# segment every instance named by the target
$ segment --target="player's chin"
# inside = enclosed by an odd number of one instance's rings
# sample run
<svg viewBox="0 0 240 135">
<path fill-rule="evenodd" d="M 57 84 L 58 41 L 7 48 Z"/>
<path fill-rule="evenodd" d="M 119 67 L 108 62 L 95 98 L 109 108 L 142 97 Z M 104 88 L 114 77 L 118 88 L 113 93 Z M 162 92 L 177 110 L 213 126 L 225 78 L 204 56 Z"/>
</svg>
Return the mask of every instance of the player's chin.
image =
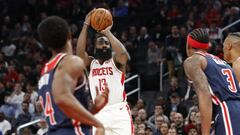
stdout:
<svg viewBox="0 0 240 135">
<path fill-rule="evenodd" d="M 231 61 L 230 57 L 228 55 L 224 55 L 224 57 L 223 57 L 226 62 L 231 63 L 230 61 Z"/>
</svg>

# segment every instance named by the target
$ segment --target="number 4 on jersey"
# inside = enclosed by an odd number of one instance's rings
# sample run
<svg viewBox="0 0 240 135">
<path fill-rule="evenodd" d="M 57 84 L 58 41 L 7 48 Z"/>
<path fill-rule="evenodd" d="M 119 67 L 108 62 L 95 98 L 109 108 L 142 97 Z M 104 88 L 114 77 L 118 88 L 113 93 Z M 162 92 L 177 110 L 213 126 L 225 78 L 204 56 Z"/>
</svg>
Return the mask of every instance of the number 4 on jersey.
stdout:
<svg viewBox="0 0 240 135">
<path fill-rule="evenodd" d="M 228 87 L 231 92 L 236 93 L 237 91 L 236 85 L 233 77 L 232 71 L 229 69 L 222 69 L 222 73 L 227 76 L 227 82 L 229 83 Z"/>
<path fill-rule="evenodd" d="M 55 125 L 56 123 L 56 121 L 54 115 L 54 110 L 52 106 L 52 102 L 51 97 L 48 91 L 46 94 L 46 100 L 44 112 L 46 117 L 49 117 L 50 123 L 51 125 Z"/>
</svg>

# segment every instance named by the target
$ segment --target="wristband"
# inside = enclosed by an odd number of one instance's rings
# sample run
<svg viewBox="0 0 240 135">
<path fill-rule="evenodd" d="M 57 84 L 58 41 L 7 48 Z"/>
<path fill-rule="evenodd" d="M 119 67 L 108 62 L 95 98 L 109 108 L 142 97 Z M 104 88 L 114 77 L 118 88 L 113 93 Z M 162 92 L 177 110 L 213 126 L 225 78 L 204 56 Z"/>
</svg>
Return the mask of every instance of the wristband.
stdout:
<svg viewBox="0 0 240 135">
<path fill-rule="evenodd" d="M 85 22 L 83 23 L 88 26 L 89 26 L 89 24 Z"/>
</svg>

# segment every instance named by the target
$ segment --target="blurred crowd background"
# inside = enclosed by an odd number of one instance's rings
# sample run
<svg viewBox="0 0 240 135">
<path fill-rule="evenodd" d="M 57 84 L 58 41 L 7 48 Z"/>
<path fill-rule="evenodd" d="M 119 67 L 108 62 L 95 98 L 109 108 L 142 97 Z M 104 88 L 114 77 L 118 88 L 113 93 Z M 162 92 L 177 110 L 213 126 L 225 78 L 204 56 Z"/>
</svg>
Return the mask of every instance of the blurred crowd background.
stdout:
<svg viewBox="0 0 240 135">
<path fill-rule="evenodd" d="M 187 57 L 185 49 L 186 39 L 187 34 L 194 28 L 203 27 L 209 31 L 211 43 L 210 52 L 222 58 L 222 42 L 225 36 L 230 32 L 240 31 L 240 23 L 228 29 L 222 33 L 220 29 L 240 19 L 240 2 L 237 0 L 132 0 L 0 0 L 0 89 L 0 135 L 9 135 L 16 132 L 17 127 L 25 123 L 38 119 L 42 119 L 38 124 L 22 129 L 21 134 L 26 135 L 30 135 L 34 134 L 41 135 L 47 130 L 47 126 L 43 116 L 41 105 L 37 101 L 37 82 L 39 78 L 41 69 L 51 56 L 51 52 L 40 43 L 36 30 L 39 22 L 48 16 L 54 15 L 61 16 L 69 22 L 73 38 L 72 43 L 75 49 L 78 36 L 81 30 L 85 16 L 89 11 L 95 7 L 103 7 L 109 9 L 112 13 L 114 17 L 114 24 L 112 31 L 125 46 L 131 56 L 131 60 L 127 66 L 126 79 L 136 74 L 140 75 L 141 81 L 141 95 L 139 100 L 135 93 L 127 98 L 131 106 L 136 135 L 196 135 L 200 134 L 200 113 L 198 107 L 197 97 L 191 85 L 186 78 L 182 66 L 183 61 Z M 96 33 L 93 29 L 90 29 L 88 39 L 88 52 L 93 55 L 93 40 Z M 126 84 L 126 91 L 128 92 L 137 87 L 137 82 L 133 81 Z M 163 91 L 160 91 L 160 66 L 162 70 Z"/>
</svg>

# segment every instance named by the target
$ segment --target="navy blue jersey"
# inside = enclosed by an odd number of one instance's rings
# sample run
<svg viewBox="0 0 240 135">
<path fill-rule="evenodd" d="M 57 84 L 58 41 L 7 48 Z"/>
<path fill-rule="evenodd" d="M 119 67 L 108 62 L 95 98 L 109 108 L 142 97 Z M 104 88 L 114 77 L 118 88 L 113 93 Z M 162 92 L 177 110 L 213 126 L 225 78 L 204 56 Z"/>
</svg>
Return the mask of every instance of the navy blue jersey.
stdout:
<svg viewBox="0 0 240 135">
<path fill-rule="evenodd" d="M 67 129 L 74 128 L 74 133 L 75 131 L 77 135 L 80 134 L 84 134 L 81 132 L 85 132 L 85 135 L 88 135 L 90 132 L 90 126 L 80 125 L 80 122 L 77 121 L 69 118 L 66 116 L 54 102 L 52 94 L 52 86 L 54 74 L 56 68 L 59 62 L 63 59 L 66 54 L 60 53 L 53 59 L 45 65 L 44 69 L 43 69 L 41 77 L 39 81 L 39 91 L 38 89 L 39 99 L 41 100 L 43 108 L 44 108 L 44 112 L 47 122 L 49 126 L 49 132 L 54 132 L 60 129 L 62 129 L 61 130 L 65 128 Z M 89 97 L 86 88 L 85 90 L 86 82 L 86 77 L 84 77 L 84 79 L 78 87 L 76 87 L 74 95 L 82 105 L 86 108 L 88 108 L 88 97 Z M 70 134 L 72 133 L 67 132 Z"/>
<path fill-rule="evenodd" d="M 215 104 L 219 104 L 217 103 L 220 102 L 231 100 L 239 100 L 240 102 L 240 90 L 238 82 L 236 78 L 236 76 L 232 68 L 227 63 L 216 56 L 206 53 L 197 53 L 203 55 L 207 60 L 207 66 L 204 71 L 205 75 L 207 76 L 208 82 L 210 86 L 210 91 L 212 95 L 213 101 Z"/>
<path fill-rule="evenodd" d="M 204 71 L 205 74 L 207 78 L 212 99 L 213 103 L 214 103 L 213 108 L 213 114 L 214 124 L 213 128 L 215 131 L 216 135 L 240 135 L 239 120 L 240 122 L 240 90 L 238 82 L 232 68 L 224 61 L 213 55 L 207 53 L 203 53 L 197 52 L 197 54 L 199 54 L 205 57 L 207 61 L 207 65 Z"/>
</svg>

